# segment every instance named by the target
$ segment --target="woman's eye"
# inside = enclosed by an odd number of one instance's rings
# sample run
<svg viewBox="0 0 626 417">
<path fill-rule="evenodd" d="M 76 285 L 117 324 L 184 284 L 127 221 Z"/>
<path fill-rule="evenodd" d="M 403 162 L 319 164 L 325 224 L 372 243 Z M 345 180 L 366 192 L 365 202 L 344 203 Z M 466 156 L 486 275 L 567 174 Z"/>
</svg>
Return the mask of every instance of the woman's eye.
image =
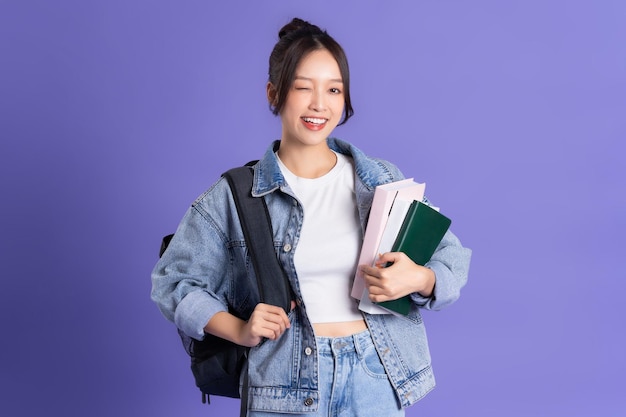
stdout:
<svg viewBox="0 0 626 417">
<path fill-rule="evenodd" d="M 340 94 L 341 92 L 341 90 L 337 88 L 331 88 L 330 91 L 332 94 Z"/>
</svg>

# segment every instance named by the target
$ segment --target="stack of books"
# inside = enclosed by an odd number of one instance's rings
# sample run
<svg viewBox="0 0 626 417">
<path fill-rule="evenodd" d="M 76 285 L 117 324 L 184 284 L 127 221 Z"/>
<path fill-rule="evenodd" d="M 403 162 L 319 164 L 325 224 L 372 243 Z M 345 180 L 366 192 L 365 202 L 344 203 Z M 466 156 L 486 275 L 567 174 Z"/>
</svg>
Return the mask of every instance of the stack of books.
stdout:
<svg viewBox="0 0 626 417">
<path fill-rule="evenodd" d="M 423 203 L 425 184 L 415 182 L 412 178 L 379 186 L 376 188 L 360 255 L 359 264 L 375 265 L 379 255 L 388 252 L 403 252 L 417 264 L 424 265 L 428 262 L 450 226 L 451 220 L 442 214 L 435 208 Z M 352 297 L 360 300 L 359 309 L 371 314 L 392 314 L 406 315 L 410 311 L 411 301 L 408 295 L 399 299 L 378 303 L 371 302 L 361 272 L 357 271 L 351 293 Z"/>
</svg>

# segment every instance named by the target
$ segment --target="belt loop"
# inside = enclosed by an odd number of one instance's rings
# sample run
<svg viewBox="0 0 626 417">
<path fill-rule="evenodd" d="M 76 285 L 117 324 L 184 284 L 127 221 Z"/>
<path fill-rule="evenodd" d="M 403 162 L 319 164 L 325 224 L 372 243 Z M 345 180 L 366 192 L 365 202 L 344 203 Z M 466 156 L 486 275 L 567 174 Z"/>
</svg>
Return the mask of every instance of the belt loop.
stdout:
<svg viewBox="0 0 626 417">
<path fill-rule="evenodd" d="M 368 329 L 363 331 L 364 332 L 360 332 L 353 335 L 352 336 L 355 348 L 355 352 L 356 351 L 358 356 L 361 357 L 367 348 L 367 344 L 365 342 L 370 338 Z"/>
</svg>

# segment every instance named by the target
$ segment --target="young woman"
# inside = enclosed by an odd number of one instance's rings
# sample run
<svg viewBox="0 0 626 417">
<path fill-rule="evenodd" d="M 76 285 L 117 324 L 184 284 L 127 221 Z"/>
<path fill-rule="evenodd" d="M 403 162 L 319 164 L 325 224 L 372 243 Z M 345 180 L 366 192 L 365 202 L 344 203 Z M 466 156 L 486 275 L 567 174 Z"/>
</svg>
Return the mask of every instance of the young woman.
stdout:
<svg viewBox="0 0 626 417">
<path fill-rule="evenodd" d="M 267 96 L 274 114 L 281 116 L 281 140 L 274 142 L 254 168 L 253 196 L 266 199 L 271 218 L 277 256 L 288 274 L 296 298 L 288 315 L 281 308 L 259 303 L 254 292 L 242 285 L 250 270 L 244 240 L 228 185 L 222 178 L 194 202 L 182 220 L 169 247 L 152 272 L 152 297 L 166 317 L 192 338 L 201 339 L 209 333 L 251 348 L 248 360 L 248 416 L 306 415 L 311 416 L 403 416 L 405 409 L 426 395 L 435 385 L 420 308 L 438 309 L 455 301 L 466 282 L 471 252 L 449 231 L 426 267 L 417 265 L 402 253 L 383 253 L 380 262 L 393 264 L 386 268 L 356 265 L 375 186 L 405 178 L 392 163 L 369 157 L 353 145 L 330 137 L 334 127 L 347 121 L 352 114 L 347 57 L 339 44 L 321 28 L 296 18 L 282 28 L 270 59 Z M 358 310 L 358 302 L 349 295 L 356 268 L 361 268 L 372 300 L 378 302 L 410 295 L 414 305 L 407 318 L 393 315 L 369 315 Z M 235 310 L 242 319 L 228 312 Z"/>
</svg>

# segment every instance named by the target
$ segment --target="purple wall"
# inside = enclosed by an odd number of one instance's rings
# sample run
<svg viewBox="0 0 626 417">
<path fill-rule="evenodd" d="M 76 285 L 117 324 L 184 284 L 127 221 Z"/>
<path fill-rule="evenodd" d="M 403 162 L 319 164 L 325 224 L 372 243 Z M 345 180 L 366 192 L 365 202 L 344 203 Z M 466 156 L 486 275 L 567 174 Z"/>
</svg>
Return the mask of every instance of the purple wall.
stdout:
<svg viewBox="0 0 626 417">
<path fill-rule="evenodd" d="M 445 311 L 425 314 L 439 387 L 406 414 L 410 416 L 624 416 L 626 285 L 624 242 L 626 202 L 623 142 L 626 138 L 626 2 L 620 1 L 409 1 L 383 2 L 318 1 L 314 4 L 292 1 L 257 2 L 24 0 L 0 2 L 0 105 L 1 263 L 0 318 L 2 345 L 0 360 L 0 413 L 7 416 L 193 416 L 237 414 L 235 401 L 216 398 L 210 409 L 201 404 L 176 333 L 149 299 L 151 269 L 155 262 L 161 236 L 172 231 L 189 204 L 227 168 L 260 157 L 268 144 L 280 134 L 279 120 L 270 115 L 264 96 L 267 59 L 280 26 L 296 15 L 325 27 L 345 48 L 350 59 L 356 117 L 334 133 L 372 154 L 395 161 L 407 175 L 427 183 L 428 196 L 453 220 L 453 229 L 474 252 L 470 281 L 460 301 Z"/>
</svg>

